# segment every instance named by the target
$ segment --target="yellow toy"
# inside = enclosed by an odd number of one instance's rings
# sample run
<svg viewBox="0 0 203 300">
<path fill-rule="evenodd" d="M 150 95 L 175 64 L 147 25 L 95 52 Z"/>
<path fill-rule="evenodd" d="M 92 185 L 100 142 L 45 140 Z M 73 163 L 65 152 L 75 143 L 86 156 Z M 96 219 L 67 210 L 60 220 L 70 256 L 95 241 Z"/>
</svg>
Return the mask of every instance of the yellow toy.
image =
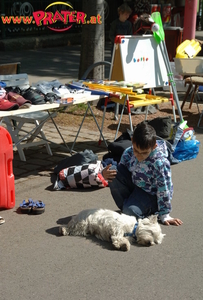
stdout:
<svg viewBox="0 0 203 300">
<path fill-rule="evenodd" d="M 193 39 L 191 40 L 186 40 L 177 47 L 176 52 L 176 58 L 192 58 L 196 56 L 201 50 L 201 48 L 200 43 Z"/>
</svg>

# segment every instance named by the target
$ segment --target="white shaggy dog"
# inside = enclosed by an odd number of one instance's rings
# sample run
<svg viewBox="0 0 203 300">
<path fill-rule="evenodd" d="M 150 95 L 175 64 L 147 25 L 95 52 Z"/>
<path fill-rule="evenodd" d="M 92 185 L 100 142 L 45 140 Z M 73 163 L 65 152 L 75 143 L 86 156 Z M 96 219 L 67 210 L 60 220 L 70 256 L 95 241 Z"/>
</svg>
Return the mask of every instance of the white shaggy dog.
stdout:
<svg viewBox="0 0 203 300">
<path fill-rule="evenodd" d="M 161 244 L 165 234 L 162 234 L 161 228 L 157 220 L 157 216 L 153 215 L 148 218 L 140 219 L 137 221 L 136 217 L 118 213 L 114 211 L 106 209 L 91 209 L 82 211 L 77 215 L 72 217 L 72 218 L 66 227 L 60 227 L 59 230 L 60 234 L 64 235 L 83 236 L 93 235 L 102 240 L 111 242 L 114 248 L 118 250 L 126 251 L 130 250 L 130 244 L 135 241 L 139 244 L 146 246 L 157 244 Z"/>
</svg>

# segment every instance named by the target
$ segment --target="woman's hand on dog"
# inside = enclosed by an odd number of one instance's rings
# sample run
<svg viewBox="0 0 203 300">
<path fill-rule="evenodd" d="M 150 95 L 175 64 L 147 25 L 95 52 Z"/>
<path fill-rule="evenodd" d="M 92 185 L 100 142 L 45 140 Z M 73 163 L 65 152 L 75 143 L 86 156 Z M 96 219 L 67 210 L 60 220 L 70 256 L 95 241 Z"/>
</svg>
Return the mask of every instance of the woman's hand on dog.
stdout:
<svg viewBox="0 0 203 300">
<path fill-rule="evenodd" d="M 168 220 L 163 223 L 166 225 L 174 225 L 178 226 L 184 223 L 180 220 L 181 219 L 175 218 Z"/>
<path fill-rule="evenodd" d="M 117 174 L 117 170 L 115 169 L 109 169 L 113 166 L 111 165 L 112 164 L 108 165 L 103 169 L 102 174 L 105 180 L 108 180 L 110 182 L 115 178 Z"/>
</svg>

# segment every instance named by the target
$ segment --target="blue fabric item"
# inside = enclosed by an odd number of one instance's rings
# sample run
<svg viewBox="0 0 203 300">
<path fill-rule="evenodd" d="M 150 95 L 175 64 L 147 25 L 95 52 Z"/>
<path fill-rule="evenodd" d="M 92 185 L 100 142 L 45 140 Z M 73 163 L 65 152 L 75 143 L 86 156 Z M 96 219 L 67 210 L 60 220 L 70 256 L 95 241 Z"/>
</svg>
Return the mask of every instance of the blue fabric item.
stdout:
<svg viewBox="0 0 203 300">
<path fill-rule="evenodd" d="M 20 207 L 24 208 L 28 207 L 26 208 L 30 207 L 33 207 L 34 205 L 34 201 L 30 198 L 26 200 L 22 200 L 24 201 L 20 204 Z"/>
<path fill-rule="evenodd" d="M 1 81 L 0 82 L 0 87 L 5 88 L 7 86 L 5 82 Z"/>
<path fill-rule="evenodd" d="M 124 203 L 123 204 L 123 213 L 129 215 L 136 216 L 136 218 L 142 218 L 142 219 L 153 214 L 157 214 L 158 212 L 157 198 L 155 195 L 153 196 L 147 193 L 140 188 L 136 186 L 135 187 L 129 198 L 125 199 Z"/>
<path fill-rule="evenodd" d="M 180 161 L 178 162 L 186 161 L 184 160 L 189 160 L 197 157 L 199 150 L 200 142 L 196 140 L 190 140 L 186 141 L 179 141 L 177 145 L 173 154 L 174 157 Z"/>
<path fill-rule="evenodd" d="M 110 94 L 111 93 L 100 90 L 95 90 L 88 88 L 84 86 L 80 86 L 70 83 L 68 83 L 68 87 L 72 88 L 73 89 L 85 89 L 83 90 L 91 92 L 91 95 L 98 95 L 105 96 L 109 96 Z"/>
<path fill-rule="evenodd" d="M 135 238 L 136 237 L 135 234 L 136 234 L 136 230 L 138 226 L 138 223 L 136 223 L 133 230 L 132 234 Z"/>
<path fill-rule="evenodd" d="M 38 201 L 34 202 L 34 205 L 32 205 L 38 208 L 44 208 L 45 206 L 45 204 L 41 201 Z"/>
<path fill-rule="evenodd" d="M 105 167 L 110 164 L 112 164 L 112 166 L 115 165 L 113 166 L 117 166 L 118 162 L 117 164 L 117 160 L 116 162 L 113 158 L 106 158 L 106 159 L 102 161 L 103 168 L 104 167 Z"/>
<path fill-rule="evenodd" d="M 132 233 L 126 233 L 124 234 L 125 238 L 127 236 L 133 237 L 136 241 L 137 239 L 136 234 L 136 230 L 138 226 L 138 223 L 135 223 Z"/>
<path fill-rule="evenodd" d="M 173 140 L 165 140 L 162 138 L 158 136 L 157 135 L 157 140 L 164 140 L 166 144 L 167 148 L 168 155 L 167 158 L 169 161 L 171 165 L 178 164 L 179 162 L 173 155 L 173 154 L 175 147 L 173 143 Z"/>
<path fill-rule="evenodd" d="M 136 216 L 136 218 L 143 218 L 148 216 L 152 214 L 156 214 L 158 212 L 157 199 L 156 195 L 151 195 L 135 185 L 132 180 L 131 172 L 124 165 L 120 164 L 118 166 L 118 172 L 116 178 L 112 182 L 108 182 L 111 192 L 113 198 L 115 202 L 119 209 L 121 209 L 124 214 Z"/>
</svg>

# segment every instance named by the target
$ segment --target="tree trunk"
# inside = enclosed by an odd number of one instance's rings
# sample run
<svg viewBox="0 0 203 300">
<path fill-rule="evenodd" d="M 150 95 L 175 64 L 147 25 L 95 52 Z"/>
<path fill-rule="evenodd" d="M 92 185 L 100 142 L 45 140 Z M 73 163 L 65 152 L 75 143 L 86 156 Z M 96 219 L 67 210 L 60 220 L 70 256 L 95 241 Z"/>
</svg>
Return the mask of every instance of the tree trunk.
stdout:
<svg viewBox="0 0 203 300">
<path fill-rule="evenodd" d="M 93 64 L 100 61 L 104 61 L 104 45 L 105 41 L 104 20 L 104 0 L 83 0 L 83 12 L 87 14 L 86 20 L 86 24 L 82 25 L 82 36 L 81 51 L 79 72 L 78 78 L 81 79 L 85 71 Z M 104 79 L 104 66 L 102 65 L 93 69 L 93 71 L 89 73 L 88 78 L 100 79 Z M 88 25 L 88 20 L 90 22 Z"/>
</svg>

